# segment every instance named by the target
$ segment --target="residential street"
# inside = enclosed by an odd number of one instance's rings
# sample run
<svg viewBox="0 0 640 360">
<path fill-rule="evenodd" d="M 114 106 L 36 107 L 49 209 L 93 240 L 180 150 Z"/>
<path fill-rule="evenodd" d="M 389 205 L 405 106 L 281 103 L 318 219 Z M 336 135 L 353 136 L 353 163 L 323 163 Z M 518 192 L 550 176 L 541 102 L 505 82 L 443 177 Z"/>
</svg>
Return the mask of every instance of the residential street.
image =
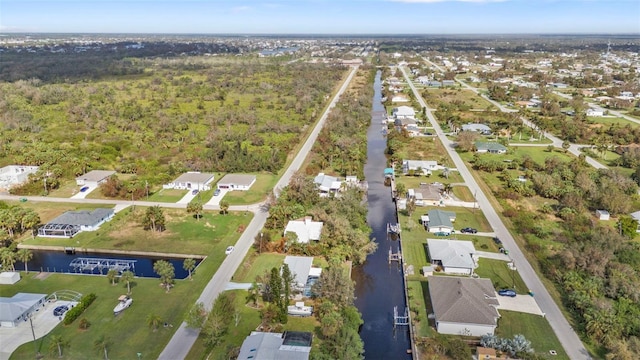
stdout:
<svg viewBox="0 0 640 360">
<path fill-rule="evenodd" d="M 422 98 L 407 74 L 406 68 L 400 67 L 405 79 L 411 88 L 420 105 L 426 108 L 428 118 L 452 160 L 472 193 L 476 193 L 479 206 L 498 237 L 502 240 L 504 247 L 510 251 L 510 255 L 518 266 L 519 272 L 524 282 L 534 294 L 540 308 L 546 315 L 550 324 L 570 359 L 590 359 L 589 354 L 553 299 L 507 229 L 468 169 L 454 148 L 454 143 L 447 138 L 427 105 Z"/>
</svg>

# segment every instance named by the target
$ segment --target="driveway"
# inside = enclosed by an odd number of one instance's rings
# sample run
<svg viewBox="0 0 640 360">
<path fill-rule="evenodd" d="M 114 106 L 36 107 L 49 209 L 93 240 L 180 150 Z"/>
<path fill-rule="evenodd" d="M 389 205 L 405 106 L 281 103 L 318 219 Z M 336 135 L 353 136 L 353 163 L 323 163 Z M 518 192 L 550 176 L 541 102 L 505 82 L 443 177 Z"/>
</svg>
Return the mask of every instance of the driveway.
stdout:
<svg viewBox="0 0 640 360">
<path fill-rule="evenodd" d="M 480 258 L 485 258 L 489 259 L 500 260 L 509 262 L 513 260 L 509 257 L 509 256 L 502 253 L 488 252 L 480 251 L 476 251 L 476 256 Z"/>
<path fill-rule="evenodd" d="M 33 336 L 29 321 L 20 321 L 17 327 L 12 328 L 4 327 L 0 327 L 0 360 L 8 360 L 11 354 L 22 344 L 33 341 Z M 35 313 L 32 319 L 33 327 L 33 331 L 36 339 L 42 338 L 57 326 L 61 322 L 60 318 L 53 315 L 53 310 L 58 306 L 63 305 L 76 304 L 75 302 L 65 301 L 56 301 L 54 302 L 46 302 L 44 307 Z M 46 349 L 41 350 L 46 352 Z"/>
<path fill-rule="evenodd" d="M 83 192 L 80 192 L 80 189 L 84 187 L 84 186 L 77 189 L 78 192 L 70 198 L 75 199 L 85 199 L 88 194 L 97 189 L 97 186 L 85 186 L 89 188 Z"/>
<path fill-rule="evenodd" d="M 219 206 L 220 202 L 228 191 L 230 190 L 226 189 L 220 189 L 220 193 L 216 196 L 213 196 L 210 200 L 206 205 L 217 206 Z"/>
<path fill-rule="evenodd" d="M 179 204 L 187 204 L 191 202 L 199 193 L 193 194 L 191 189 L 183 196 L 184 197 L 177 202 Z"/>
<path fill-rule="evenodd" d="M 507 310 L 538 315 L 545 316 L 545 314 L 543 313 L 535 300 L 534 296 L 526 295 L 518 295 L 515 297 L 504 296 L 500 296 L 496 294 L 499 304 L 498 310 Z"/>
</svg>

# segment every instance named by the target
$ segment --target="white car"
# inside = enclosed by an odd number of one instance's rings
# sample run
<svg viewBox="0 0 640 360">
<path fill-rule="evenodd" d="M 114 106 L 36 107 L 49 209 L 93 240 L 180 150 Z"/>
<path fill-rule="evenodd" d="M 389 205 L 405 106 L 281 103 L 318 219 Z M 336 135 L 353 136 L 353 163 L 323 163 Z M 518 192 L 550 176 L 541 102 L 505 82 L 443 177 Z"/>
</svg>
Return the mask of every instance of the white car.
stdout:
<svg viewBox="0 0 640 360">
<path fill-rule="evenodd" d="M 228 255 L 232 253 L 235 248 L 233 247 L 235 246 L 228 246 L 225 251 L 225 254 Z"/>
</svg>

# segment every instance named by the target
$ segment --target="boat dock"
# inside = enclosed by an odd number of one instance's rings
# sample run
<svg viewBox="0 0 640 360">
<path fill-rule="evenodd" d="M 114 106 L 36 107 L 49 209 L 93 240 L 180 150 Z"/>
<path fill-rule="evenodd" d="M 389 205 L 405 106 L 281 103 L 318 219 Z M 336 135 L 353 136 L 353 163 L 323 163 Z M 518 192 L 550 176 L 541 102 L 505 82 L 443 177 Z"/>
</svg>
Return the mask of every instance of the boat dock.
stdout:
<svg viewBox="0 0 640 360">
<path fill-rule="evenodd" d="M 135 262 L 138 260 L 115 259 L 101 258 L 81 258 L 83 257 L 74 259 L 70 262 L 69 266 L 78 272 L 88 271 L 93 272 L 97 269 L 102 273 L 103 269 L 111 270 L 113 269 L 121 273 L 124 271 L 135 271 Z"/>
</svg>

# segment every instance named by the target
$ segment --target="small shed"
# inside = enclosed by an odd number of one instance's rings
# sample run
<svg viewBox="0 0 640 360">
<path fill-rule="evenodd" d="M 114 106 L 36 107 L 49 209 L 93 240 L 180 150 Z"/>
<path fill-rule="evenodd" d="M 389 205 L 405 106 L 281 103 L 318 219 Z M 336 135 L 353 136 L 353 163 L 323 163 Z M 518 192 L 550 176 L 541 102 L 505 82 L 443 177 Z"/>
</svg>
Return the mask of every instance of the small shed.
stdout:
<svg viewBox="0 0 640 360">
<path fill-rule="evenodd" d="M 20 280 L 20 274 L 17 272 L 3 272 L 1 273 L 0 274 L 0 284 L 5 284 L 9 285 L 14 284 Z"/>
<path fill-rule="evenodd" d="M 596 210 L 596 216 L 597 216 L 599 220 L 610 220 L 610 215 L 608 211 L 606 210 Z"/>
</svg>

